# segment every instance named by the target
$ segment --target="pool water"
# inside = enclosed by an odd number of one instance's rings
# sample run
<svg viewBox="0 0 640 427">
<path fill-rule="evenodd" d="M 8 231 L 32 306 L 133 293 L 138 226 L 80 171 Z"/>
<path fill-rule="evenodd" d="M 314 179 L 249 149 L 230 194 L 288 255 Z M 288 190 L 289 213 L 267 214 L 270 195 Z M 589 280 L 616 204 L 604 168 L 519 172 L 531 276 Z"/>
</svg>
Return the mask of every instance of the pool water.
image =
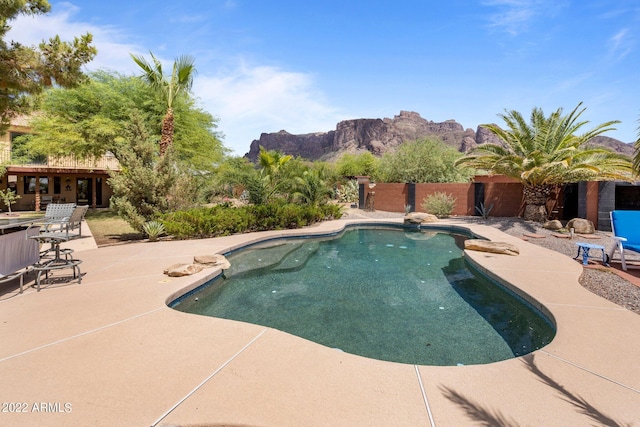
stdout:
<svg viewBox="0 0 640 427">
<path fill-rule="evenodd" d="M 253 323 L 278 329 L 345 352 L 382 360 L 413 364 L 434 365 L 484 364 L 527 354 L 549 343 L 555 332 L 549 321 L 539 312 L 509 291 L 468 269 L 462 256 L 463 235 L 441 231 L 410 231 L 403 229 L 358 228 L 348 230 L 334 238 L 280 240 L 242 250 L 227 256 L 232 266 L 225 273 L 226 279 L 217 279 L 197 293 L 191 294 L 172 306 L 181 311 Z"/>
</svg>

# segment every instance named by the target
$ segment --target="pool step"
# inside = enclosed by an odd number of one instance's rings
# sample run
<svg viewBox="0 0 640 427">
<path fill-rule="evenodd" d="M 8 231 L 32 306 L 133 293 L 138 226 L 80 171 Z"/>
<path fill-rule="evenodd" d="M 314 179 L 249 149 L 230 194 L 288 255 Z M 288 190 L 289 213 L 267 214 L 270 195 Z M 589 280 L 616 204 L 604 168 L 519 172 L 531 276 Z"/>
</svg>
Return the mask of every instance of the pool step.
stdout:
<svg viewBox="0 0 640 427">
<path fill-rule="evenodd" d="M 310 241 L 302 244 L 295 250 L 287 254 L 278 265 L 273 267 L 271 271 L 282 272 L 295 271 L 304 267 L 309 259 L 319 248 L 319 242 L 315 241 Z"/>
<path fill-rule="evenodd" d="M 242 254 L 241 258 L 231 261 L 231 268 L 225 271 L 226 277 L 235 277 L 245 274 L 277 269 L 279 271 L 291 271 L 291 269 L 303 267 L 310 255 L 316 251 L 319 246 L 317 242 L 308 242 L 292 243 L 290 242 L 268 247 L 252 249 L 247 251 Z M 313 247 L 309 251 L 309 245 Z"/>
</svg>

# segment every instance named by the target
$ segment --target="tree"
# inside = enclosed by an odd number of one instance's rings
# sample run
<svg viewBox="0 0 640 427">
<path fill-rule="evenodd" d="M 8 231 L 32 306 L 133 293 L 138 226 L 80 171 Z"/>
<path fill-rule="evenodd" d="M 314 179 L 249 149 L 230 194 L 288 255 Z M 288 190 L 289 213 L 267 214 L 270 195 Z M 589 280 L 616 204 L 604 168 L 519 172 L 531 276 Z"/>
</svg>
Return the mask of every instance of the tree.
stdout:
<svg viewBox="0 0 640 427">
<path fill-rule="evenodd" d="M 636 175 L 640 176 L 640 124 L 637 130 L 637 139 L 634 145 L 634 146 L 633 168 Z M 640 119 L 638 122 L 640 123 Z"/>
<path fill-rule="evenodd" d="M 11 215 L 12 214 L 11 205 L 15 203 L 21 196 L 16 194 L 13 190 L 9 189 L 5 189 L 7 190 L 0 190 L 0 200 L 1 198 L 6 207 L 7 205 L 9 215 Z"/>
<path fill-rule="evenodd" d="M 500 139 L 501 144 L 486 143 L 477 147 L 455 163 L 477 168 L 492 173 L 505 175 L 519 180 L 523 185 L 524 216 L 525 220 L 543 221 L 547 218 L 546 203 L 552 190 L 559 184 L 591 180 L 630 179 L 631 163 L 628 157 L 603 148 L 585 147 L 587 143 L 596 136 L 613 129 L 611 126 L 619 121 L 610 121 L 599 125 L 581 135 L 575 133 L 589 121 L 579 121 L 579 117 L 585 110 L 579 103 L 569 115 L 564 115 L 561 107 L 546 117 L 541 108 L 533 108 L 528 124 L 519 112 L 512 110 L 500 115 L 507 125 L 507 131 L 494 124 L 483 125 Z"/>
<path fill-rule="evenodd" d="M 371 152 L 367 151 L 366 152 L 359 154 L 344 153 L 336 162 L 336 171 L 339 175 L 348 177 L 359 176 L 371 176 L 375 175 L 378 169 L 378 160 Z"/>
<path fill-rule="evenodd" d="M 173 66 L 171 75 L 168 80 L 164 74 L 161 62 L 150 52 L 153 64 L 147 62 L 145 58 L 141 56 L 131 55 L 134 61 L 143 71 L 141 78 L 151 86 L 161 97 L 166 104 L 166 113 L 162 121 L 162 127 L 160 145 L 160 155 L 163 156 L 168 148 L 173 143 L 174 129 L 174 114 L 173 107 L 175 99 L 184 92 L 187 93 L 191 90 L 193 79 L 196 73 L 194 62 L 194 58 L 188 55 L 184 55 L 175 60 Z"/>
<path fill-rule="evenodd" d="M 31 108 L 31 99 L 26 95 L 38 95 L 45 88 L 54 86 L 73 87 L 85 81 L 85 77 L 80 68 L 92 60 L 98 51 L 92 45 L 92 35 L 88 33 L 70 43 L 61 41 L 57 35 L 46 42 L 42 42 L 38 47 L 26 46 L 14 41 L 7 43 L 4 39 L 11 27 L 7 23 L 20 15 L 32 15 L 49 13 L 50 6 L 47 0 L 3 0 L 0 4 L 0 134 L 4 133 L 8 127 L 12 118 L 20 114 L 28 113 Z"/>
<path fill-rule="evenodd" d="M 294 195 L 301 203 L 314 206 L 318 206 L 320 203 L 325 202 L 331 197 L 332 191 L 325 178 L 321 170 L 310 169 L 303 172 L 301 176 L 296 176 L 294 179 Z"/>
<path fill-rule="evenodd" d="M 127 137 L 132 114 L 135 110 L 147 129 L 157 129 L 158 133 L 150 133 L 149 139 L 160 140 L 160 125 L 166 110 L 159 107 L 158 99 L 140 79 L 106 71 L 90 73 L 88 83 L 69 89 L 50 89 L 44 93 L 40 111 L 31 121 L 33 135 L 29 135 L 24 147 L 28 155 L 73 155 L 83 158 L 100 156 L 109 151 L 119 159 L 120 142 Z M 225 150 L 216 132 L 216 121 L 210 114 L 198 108 L 190 95 L 186 94 L 173 102 L 176 120 L 174 149 L 175 159 L 198 171 L 211 171 L 222 158 Z"/>
<path fill-rule="evenodd" d="M 424 140 L 404 144 L 395 152 L 386 153 L 381 159 L 375 179 L 384 182 L 398 182 L 429 183 L 452 182 L 466 182 L 473 174 L 470 169 L 456 168 L 453 163 L 463 155 L 439 140 L 428 138 Z"/>
<path fill-rule="evenodd" d="M 110 172 L 109 184 L 112 188 L 114 193 L 111 199 L 111 205 L 135 230 L 142 231 L 145 223 L 157 218 L 160 214 L 182 208 L 191 207 L 194 196 L 184 197 L 186 192 L 193 191 L 193 181 L 190 174 L 181 172 L 172 158 L 172 149 L 168 150 L 164 156 L 159 156 L 154 139 L 150 137 L 145 128 L 144 122 L 139 114 L 134 113 L 126 130 L 127 134 L 119 143 L 119 147 L 121 170 L 116 172 Z"/>
</svg>

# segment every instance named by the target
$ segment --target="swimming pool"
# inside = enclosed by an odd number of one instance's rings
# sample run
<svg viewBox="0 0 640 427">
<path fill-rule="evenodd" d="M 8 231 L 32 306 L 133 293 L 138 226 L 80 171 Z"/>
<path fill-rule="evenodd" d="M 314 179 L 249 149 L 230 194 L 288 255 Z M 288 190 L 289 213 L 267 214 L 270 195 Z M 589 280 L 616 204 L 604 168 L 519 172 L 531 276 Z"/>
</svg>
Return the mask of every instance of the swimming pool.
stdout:
<svg viewBox="0 0 640 427">
<path fill-rule="evenodd" d="M 226 279 L 215 279 L 201 289 L 174 302 L 171 306 L 181 311 L 254 323 L 278 329 L 342 351 L 381 360 L 424 365 L 448 365 L 489 363 L 529 353 L 549 343 L 555 332 L 549 321 L 530 305 L 509 291 L 467 268 L 461 249 L 467 236 L 442 230 L 423 230 L 399 228 L 359 227 L 331 237 L 272 240 L 227 255 L 232 267 L 225 272 Z"/>
</svg>

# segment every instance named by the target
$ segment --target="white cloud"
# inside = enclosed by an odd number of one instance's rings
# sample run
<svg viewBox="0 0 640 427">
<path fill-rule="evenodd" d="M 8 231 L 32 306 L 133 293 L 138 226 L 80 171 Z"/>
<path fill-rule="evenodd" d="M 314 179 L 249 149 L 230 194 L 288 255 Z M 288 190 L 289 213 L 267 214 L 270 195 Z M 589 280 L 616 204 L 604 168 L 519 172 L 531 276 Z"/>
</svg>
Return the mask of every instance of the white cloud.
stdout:
<svg viewBox="0 0 640 427">
<path fill-rule="evenodd" d="M 627 28 L 623 28 L 610 38 L 608 42 L 609 48 L 609 56 L 615 60 L 619 60 L 622 59 L 629 54 L 632 50 L 633 44 L 629 37 L 629 32 Z"/>
<path fill-rule="evenodd" d="M 530 23 L 535 19 L 541 15 L 552 16 L 559 10 L 564 7 L 565 2 L 556 0 L 484 0 L 481 5 L 496 9 L 496 11 L 488 16 L 489 26 L 506 32 L 513 36 L 527 31 Z"/>
<path fill-rule="evenodd" d="M 86 67 L 93 70 L 102 68 L 127 73 L 135 72 L 135 65 L 130 58 L 129 53 L 143 50 L 134 44 L 122 41 L 133 37 L 112 26 L 99 26 L 89 23 L 79 22 L 72 20 L 78 8 L 68 3 L 60 3 L 49 13 L 44 15 L 28 16 L 22 15 L 10 23 L 12 28 L 8 34 L 7 39 L 17 41 L 25 45 L 36 45 L 57 35 L 64 41 L 72 41 L 74 37 L 78 37 L 86 33 L 91 33 L 93 37 L 93 44 L 98 50 L 97 57 Z"/>
<path fill-rule="evenodd" d="M 195 79 L 193 88 L 204 109 L 220 119 L 219 129 L 225 136 L 225 145 L 239 155 L 248 152 L 251 141 L 259 138 L 262 132 L 273 132 L 284 129 L 292 133 L 303 133 L 332 130 L 340 119 L 336 110 L 329 106 L 309 74 L 289 71 L 270 66 L 250 66 L 236 60 L 230 68 L 217 74 L 207 74 L 204 70 L 220 69 L 220 58 L 213 64 L 208 63 L 206 56 L 197 61 L 198 74 Z M 78 8 L 68 3 L 58 3 L 56 9 L 45 15 L 30 17 L 21 16 L 11 23 L 12 29 L 7 38 L 29 45 L 35 45 L 57 34 L 64 40 L 70 41 L 75 37 L 90 32 L 94 37 L 94 44 L 98 50 L 96 58 L 86 67 L 90 70 L 106 69 L 128 74 L 139 73 L 129 53 L 148 55 L 148 51 L 131 41 L 136 37 L 116 27 L 74 21 Z M 236 8 L 236 2 L 229 0 L 224 3 L 225 8 Z M 170 64 L 172 60 L 156 55 L 164 63 Z"/>
<path fill-rule="evenodd" d="M 284 129 L 291 133 L 306 133 L 332 130 L 340 119 L 337 111 L 329 106 L 321 93 L 314 85 L 313 79 L 307 74 L 283 70 L 272 66 L 250 66 L 241 62 L 231 70 L 215 76 L 207 76 L 199 75 L 194 83 L 194 91 L 205 106 L 205 109 L 220 118 L 219 128 L 225 135 L 225 145 L 239 155 L 248 152 L 251 141 L 259 138 L 262 132 L 276 132 Z"/>
</svg>

